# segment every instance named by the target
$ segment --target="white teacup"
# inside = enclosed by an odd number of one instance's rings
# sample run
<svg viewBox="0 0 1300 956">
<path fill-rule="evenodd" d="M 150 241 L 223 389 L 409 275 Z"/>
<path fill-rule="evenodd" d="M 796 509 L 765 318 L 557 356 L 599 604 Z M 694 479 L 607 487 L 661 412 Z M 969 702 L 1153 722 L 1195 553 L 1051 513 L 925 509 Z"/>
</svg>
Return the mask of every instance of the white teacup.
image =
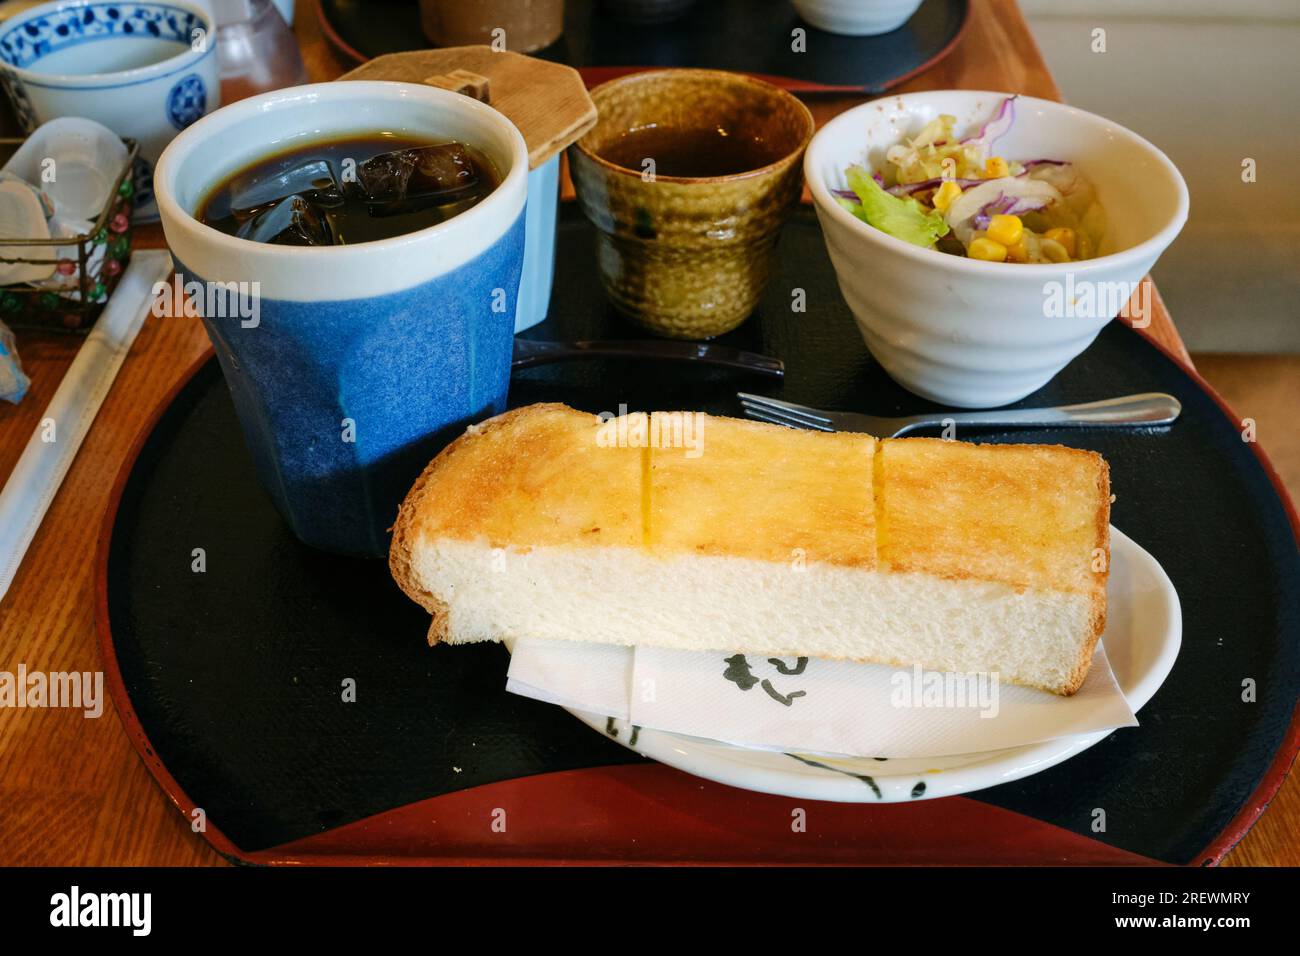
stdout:
<svg viewBox="0 0 1300 956">
<path fill-rule="evenodd" d="M 849 36 L 876 36 L 896 30 L 909 20 L 920 6 L 921 0 L 793 0 L 794 7 L 800 16 L 813 26 L 828 32 Z"/>
<path fill-rule="evenodd" d="M 156 0 L 134 3 L 100 2 L 96 0 L 61 0 L 40 5 L 0 23 L 0 78 L 27 133 L 54 117 L 79 116 L 99 121 L 120 136 L 136 139 L 141 147 L 135 177 L 136 220 L 157 219 L 152 186 L 152 167 L 175 134 L 220 105 L 215 22 L 207 9 L 189 0 Z"/>
</svg>

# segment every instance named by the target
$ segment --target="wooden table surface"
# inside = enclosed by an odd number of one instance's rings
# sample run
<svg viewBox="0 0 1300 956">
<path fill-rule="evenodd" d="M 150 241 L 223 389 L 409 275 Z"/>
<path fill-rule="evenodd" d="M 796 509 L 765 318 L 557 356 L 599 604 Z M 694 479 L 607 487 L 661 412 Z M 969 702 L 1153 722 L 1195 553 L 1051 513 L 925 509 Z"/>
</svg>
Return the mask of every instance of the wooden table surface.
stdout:
<svg viewBox="0 0 1300 956">
<path fill-rule="evenodd" d="M 212 865 L 224 862 L 172 807 L 126 739 L 109 700 L 97 721 L 67 709 L 0 710 L 0 865 Z M 100 669 L 93 613 L 93 556 L 109 492 L 130 445 L 151 412 L 187 368 L 208 349 L 208 340 L 197 320 L 149 317 L 42 525 L 7 596 L 0 603 L 0 670 L 93 671 Z M 956 87 L 1004 90 L 1051 98 L 1060 96 L 1014 0 L 974 0 L 969 30 L 949 57 L 901 87 L 901 91 Z M 64 337 L 24 335 L 18 345 L 33 385 L 18 407 L 0 403 L 0 479 L 7 477 L 74 355 L 77 341 Z M 1227 863 L 1298 864 L 1300 859 L 1292 834 L 1300 821 L 1300 788 L 1292 777 L 1279 796 L 1278 804 L 1229 856 Z M 312 80 L 331 80 L 353 66 L 325 44 L 314 18 L 314 4 L 301 3 L 296 29 Z M 1149 335 L 1186 360 L 1187 352 L 1158 296 Z M 810 104 L 820 123 L 861 100 L 852 97 L 816 98 Z M 138 231 L 139 246 L 162 246 L 161 230 L 152 226 Z"/>
</svg>

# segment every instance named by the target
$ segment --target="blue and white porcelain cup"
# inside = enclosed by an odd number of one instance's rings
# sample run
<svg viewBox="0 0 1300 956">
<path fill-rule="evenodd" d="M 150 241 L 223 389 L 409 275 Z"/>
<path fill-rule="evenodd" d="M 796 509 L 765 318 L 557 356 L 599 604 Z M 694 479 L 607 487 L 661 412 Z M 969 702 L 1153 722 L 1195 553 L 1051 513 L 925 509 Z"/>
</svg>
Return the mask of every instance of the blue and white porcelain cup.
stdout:
<svg viewBox="0 0 1300 956">
<path fill-rule="evenodd" d="M 135 178 L 135 218 L 139 222 L 158 218 L 151 181 L 154 165 L 171 138 L 220 104 L 215 21 L 206 9 L 188 0 L 127 3 L 92 0 L 62 0 L 33 7 L 0 23 L 0 78 L 27 133 L 49 120 L 68 116 L 94 119 L 120 136 L 137 139 L 140 149 Z"/>
<path fill-rule="evenodd" d="M 181 277 L 206 296 L 200 311 L 227 380 L 260 479 L 296 535 L 307 544 L 348 554 L 383 556 L 400 500 L 436 451 L 468 425 L 504 410 L 510 375 L 515 311 L 523 259 L 528 160 L 524 139 L 513 124 L 493 108 L 463 95 L 415 84 L 358 81 L 301 86 L 256 96 L 225 107 L 182 132 L 164 152 L 154 177 L 164 231 Z M 265 157 L 311 143 L 379 132 L 467 142 L 487 155 L 502 176 L 499 186 L 475 206 L 438 225 L 387 240 L 320 248 L 261 244 L 227 235 L 193 218 L 204 198 L 225 178 Z"/>
</svg>

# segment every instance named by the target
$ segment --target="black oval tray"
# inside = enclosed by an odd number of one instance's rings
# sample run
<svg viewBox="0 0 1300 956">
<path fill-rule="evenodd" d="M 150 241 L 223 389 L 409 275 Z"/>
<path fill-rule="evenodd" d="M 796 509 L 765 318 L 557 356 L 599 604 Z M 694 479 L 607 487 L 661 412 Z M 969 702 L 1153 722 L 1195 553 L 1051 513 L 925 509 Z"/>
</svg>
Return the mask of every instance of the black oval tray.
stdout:
<svg viewBox="0 0 1300 956">
<path fill-rule="evenodd" d="M 442 794 L 548 772 L 640 762 L 638 758 L 555 707 L 505 693 L 506 652 L 495 645 L 427 648 L 427 615 L 398 592 L 383 563 L 341 559 L 298 545 L 256 483 L 219 368 L 209 359 L 163 412 L 119 480 L 118 508 L 108 514 L 100 568 L 102 637 L 110 683 L 131 736 L 151 769 L 181 807 L 202 807 L 230 853 L 242 857 Z M 1216 860 L 1244 831 L 1278 784 L 1296 749 L 1292 720 L 1300 684 L 1300 564 L 1293 516 L 1274 475 L 1204 385 L 1135 331 L 1113 322 L 1090 348 L 1026 404 L 1078 402 L 1138 391 L 1170 391 L 1183 402 L 1183 418 L 1164 430 L 988 432 L 981 439 L 1056 442 L 1096 449 L 1110 461 L 1115 495 L 1113 523 L 1159 559 L 1178 589 L 1185 623 L 1181 653 L 1167 682 L 1139 715 L 1140 728 L 1120 730 L 1087 752 L 1037 775 L 975 794 L 973 798 L 1158 861 L 1194 863 Z M 560 400 L 587 410 L 690 408 L 737 415 L 736 390 L 762 391 L 816 406 L 905 414 L 927 407 L 888 379 L 866 350 L 840 294 L 813 214 L 803 208 L 781 235 L 777 272 L 757 313 L 724 342 L 785 359 L 785 383 L 692 365 L 599 359 L 517 372 L 510 404 Z M 547 339 L 628 338 L 637 335 L 610 311 L 594 278 L 593 232 L 570 203 L 562 209 L 552 316 L 525 335 Z M 976 862 L 982 846 L 947 849 L 950 798 L 902 807 L 858 807 L 856 820 L 879 812 L 905 821 L 924 859 Z M 615 847 L 631 827 L 619 790 L 559 790 L 588 803 L 594 818 L 586 838 Z M 720 788 L 694 787 L 692 813 L 708 814 Z M 344 678 L 356 680 L 357 703 L 339 705 Z M 1026 841 L 1022 862 L 1056 860 Z M 363 831 L 353 850 L 385 858 Z M 1242 702 L 1242 680 L 1256 680 L 1258 701 Z M 1108 830 L 1092 833 L 1093 810 L 1106 809 Z M 791 312 L 795 288 L 805 290 L 807 312 Z M 206 572 L 191 570 L 193 548 L 206 552 Z"/>
<path fill-rule="evenodd" d="M 580 68 L 591 85 L 608 76 L 611 68 L 698 67 L 742 71 L 785 80 L 784 86 L 805 91 L 849 91 L 872 94 L 886 91 L 938 61 L 954 47 L 969 18 L 969 0 L 926 0 L 901 28 L 875 37 L 849 37 L 824 32 L 799 20 L 788 0 L 700 0 L 681 18 L 665 24 L 632 24 L 609 15 L 596 0 L 566 0 L 565 31 L 558 41 L 533 55 Z M 383 54 L 430 48 L 421 28 L 416 0 L 318 0 L 318 16 L 327 39 L 345 55 L 359 63 Z M 806 51 L 792 50 L 792 30 L 798 26 L 806 31 Z"/>
</svg>

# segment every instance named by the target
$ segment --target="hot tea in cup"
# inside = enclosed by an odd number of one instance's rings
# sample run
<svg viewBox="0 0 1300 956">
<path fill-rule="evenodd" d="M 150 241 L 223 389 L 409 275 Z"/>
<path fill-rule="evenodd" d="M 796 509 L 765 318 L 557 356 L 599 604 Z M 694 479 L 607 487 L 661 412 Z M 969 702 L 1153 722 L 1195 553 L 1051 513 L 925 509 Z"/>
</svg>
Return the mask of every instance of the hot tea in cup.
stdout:
<svg viewBox="0 0 1300 956">
<path fill-rule="evenodd" d="M 799 161 L 815 127 L 810 111 L 792 95 L 766 82 L 737 74 L 709 70 L 671 69 L 634 74 L 607 82 L 591 91 L 599 112 L 597 124 L 568 151 L 578 201 L 597 229 L 597 261 L 602 285 L 616 309 L 654 333 L 677 338 L 711 338 L 735 328 L 752 312 L 770 275 L 778 231 L 799 197 L 802 181 Z"/>
</svg>

